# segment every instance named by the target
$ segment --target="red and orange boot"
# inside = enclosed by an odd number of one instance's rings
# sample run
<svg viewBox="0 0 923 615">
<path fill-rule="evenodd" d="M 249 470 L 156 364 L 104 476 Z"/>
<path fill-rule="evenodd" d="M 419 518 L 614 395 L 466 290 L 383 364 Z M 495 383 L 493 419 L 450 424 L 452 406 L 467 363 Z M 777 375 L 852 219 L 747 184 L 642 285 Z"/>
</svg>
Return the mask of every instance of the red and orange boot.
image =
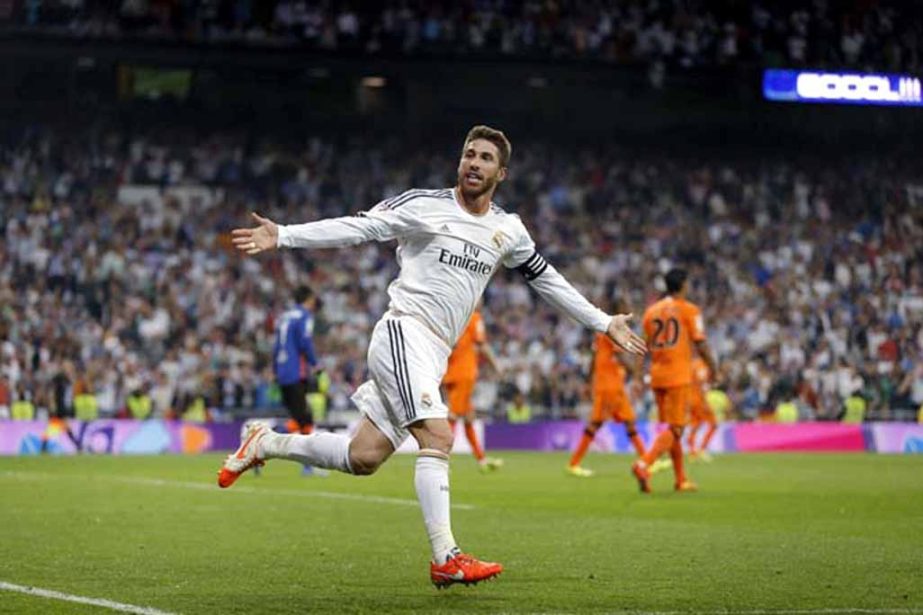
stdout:
<svg viewBox="0 0 923 615">
<path fill-rule="evenodd" d="M 230 487 L 240 475 L 252 468 L 262 466 L 266 462 L 258 455 L 259 441 L 272 431 L 265 423 L 252 423 L 243 435 L 240 447 L 232 454 L 228 456 L 218 474 L 218 485 L 222 488 Z"/>
<path fill-rule="evenodd" d="M 641 460 L 636 460 L 631 467 L 631 471 L 638 482 L 640 491 L 643 493 L 651 493 L 650 482 L 651 474 L 646 464 Z"/>
<path fill-rule="evenodd" d="M 432 583 L 439 589 L 458 583 L 465 585 L 471 585 L 494 578 L 503 571 L 503 566 L 498 563 L 480 561 L 467 554 L 459 553 L 441 565 L 431 562 L 430 573 Z"/>
</svg>

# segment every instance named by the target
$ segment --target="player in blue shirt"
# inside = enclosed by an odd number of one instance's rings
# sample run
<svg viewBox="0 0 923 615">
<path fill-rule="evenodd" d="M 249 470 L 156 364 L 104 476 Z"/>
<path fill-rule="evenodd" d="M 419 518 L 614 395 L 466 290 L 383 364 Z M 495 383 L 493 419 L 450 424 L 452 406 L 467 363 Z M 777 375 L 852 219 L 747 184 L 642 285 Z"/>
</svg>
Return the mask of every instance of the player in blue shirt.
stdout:
<svg viewBox="0 0 923 615">
<path fill-rule="evenodd" d="M 313 341 L 314 314 L 316 299 L 311 289 L 306 286 L 299 286 L 294 293 L 295 305 L 280 315 L 275 325 L 275 339 L 273 353 L 273 367 L 276 379 L 280 389 L 283 403 L 292 418 L 289 424 L 289 432 L 308 434 L 313 431 L 313 419 L 306 400 L 309 370 L 317 369 L 317 361 Z"/>
</svg>

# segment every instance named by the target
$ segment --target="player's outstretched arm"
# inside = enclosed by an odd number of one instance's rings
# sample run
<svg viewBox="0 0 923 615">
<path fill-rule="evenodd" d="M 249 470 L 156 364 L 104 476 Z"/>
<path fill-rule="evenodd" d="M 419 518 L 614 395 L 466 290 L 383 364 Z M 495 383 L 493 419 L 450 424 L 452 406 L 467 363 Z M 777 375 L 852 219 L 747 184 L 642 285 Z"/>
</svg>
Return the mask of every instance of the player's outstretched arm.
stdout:
<svg viewBox="0 0 923 615">
<path fill-rule="evenodd" d="M 411 195 L 399 200 L 399 206 L 392 205 L 390 201 L 385 201 L 366 212 L 361 212 L 353 216 L 336 217 L 302 224 L 279 225 L 254 213 L 250 214 L 257 223 L 255 227 L 232 230 L 232 242 L 240 250 L 252 256 L 275 248 L 334 248 L 350 246 L 370 241 L 384 242 L 410 235 L 424 229 L 426 225 L 420 213 L 420 200 Z"/>
<path fill-rule="evenodd" d="M 518 270 L 534 290 L 547 302 L 576 321 L 591 329 L 605 333 L 614 343 L 627 352 L 638 355 L 645 355 L 647 347 L 644 340 L 632 331 L 629 325 L 632 315 L 620 314 L 613 316 L 607 314 L 591 303 L 576 289 L 536 250 L 535 245 L 527 230 L 522 225 L 519 240 L 508 255 L 505 262 L 507 266 Z"/>
<path fill-rule="evenodd" d="M 232 243 L 239 250 L 249 255 L 255 255 L 267 250 L 276 249 L 278 242 L 278 225 L 268 218 L 263 218 L 254 212 L 250 214 L 258 226 L 247 228 L 240 228 L 232 230 Z"/>
<path fill-rule="evenodd" d="M 629 325 L 632 315 L 628 314 L 609 315 L 592 304 L 559 273 L 556 269 L 544 260 L 538 253 L 534 252 L 533 256 L 517 268 L 523 275 L 530 285 L 544 300 L 580 323 L 592 329 L 603 332 L 620 348 L 632 354 L 641 355 L 646 354 L 646 345 L 643 339 L 633 332 Z"/>
</svg>

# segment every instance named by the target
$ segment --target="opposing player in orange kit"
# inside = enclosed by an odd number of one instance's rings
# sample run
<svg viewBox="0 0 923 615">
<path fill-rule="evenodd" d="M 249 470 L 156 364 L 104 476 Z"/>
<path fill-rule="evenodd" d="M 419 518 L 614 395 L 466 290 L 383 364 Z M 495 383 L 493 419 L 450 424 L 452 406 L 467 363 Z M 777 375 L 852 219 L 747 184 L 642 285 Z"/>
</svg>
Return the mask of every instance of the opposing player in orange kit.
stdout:
<svg viewBox="0 0 923 615">
<path fill-rule="evenodd" d="M 628 437 L 640 458 L 645 452 L 643 443 L 635 428 L 636 416 L 625 385 L 627 373 L 631 373 L 633 383 L 640 383 L 640 367 L 637 361 L 629 360 L 605 335 L 595 334 L 593 344 L 594 354 L 590 375 L 593 405 L 589 419 L 581 439 L 572 456 L 566 469 L 568 474 L 582 478 L 587 478 L 593 476 L 593 470 L 581 467 L 581 462 L 603 423 L 608 419 L 623 423 Z M 624 310 L 625 306 L 616 301 L 617 309 Z"/>
<path fill-rule="evenodd" d="M 503 465 L 503 460 L 486 456 L 476 434 L 474 424 L 476 413 L 471 400 L 477 379 L 479 358 L 483 356 L 495 373 L 500 374 L 499 365 L 493 352 L 487 342 L 485 325 L 480 312 L 476 310 L 458 340 L 448 360 L 448 365 L 442 382 L 449 410 L 449 421 L 454 433 L 455 425 L 460 419 L 463 423 L 465 434 L 481 470 L 485 472 L 496 470 Z"/>
<path fill-rule="evenodd" d="M 686 477 L 683 464 L 682 435 L 688 419 L 693 373 L 693 347 L 697 350 L 712 374 L 717 374 L 717 369 L 706 340 L 703 320 L 699 308 L 686 299 L 688 273 L 678 268 L 669 271 L 665 277 L 666 295 L 647 309 L 643 319 L 643 327 L 651 357 L 650 372 L 650 384 L 655 396 L 660 421 L 668 424 L 668 428 L 659 434 L 648 451 L 632 465 L 632 471 L 642 492 L 650 493 L 650 465 L 663 453 L 669 451 L 673 463 L 676 491 L 696 491 L 696 485 Z"/>
</svg>

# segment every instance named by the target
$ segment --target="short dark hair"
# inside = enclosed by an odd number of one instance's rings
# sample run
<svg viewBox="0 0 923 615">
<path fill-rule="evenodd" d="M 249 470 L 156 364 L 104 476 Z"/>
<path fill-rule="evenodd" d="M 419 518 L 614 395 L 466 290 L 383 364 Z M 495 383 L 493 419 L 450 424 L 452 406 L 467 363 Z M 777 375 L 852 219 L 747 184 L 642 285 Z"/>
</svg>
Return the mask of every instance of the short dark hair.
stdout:
<svg viewBox="0 0 923 615">
<path fill-rule="evenodd" d="M 667 292 L 672 294 L 680 291 L 687 279 L 688 275 L 686 270 L 682 268 L 674 268 L 669 270 L 664 277 Z"/>
<path fill-rule="evenodd" d="M 485 125 L 477 125 L 472 128 L 467 135 L 464 143 L 465 147 L 470 142 L 474 140 L 481 139 L 486 140 L 494 144 L 498 149 L 501 167 L 507 167 L 511 156 L 512 147 L 510 142 L 503 132 Z"/>
<path fill-rule="evenodd" d="M 309 299 L 314 297 L 314 293 L 308 286 L 304 285 L 300 285 L 294 290 L 293 297 L 297 304 L 302 304 Z"/>
</svg>

